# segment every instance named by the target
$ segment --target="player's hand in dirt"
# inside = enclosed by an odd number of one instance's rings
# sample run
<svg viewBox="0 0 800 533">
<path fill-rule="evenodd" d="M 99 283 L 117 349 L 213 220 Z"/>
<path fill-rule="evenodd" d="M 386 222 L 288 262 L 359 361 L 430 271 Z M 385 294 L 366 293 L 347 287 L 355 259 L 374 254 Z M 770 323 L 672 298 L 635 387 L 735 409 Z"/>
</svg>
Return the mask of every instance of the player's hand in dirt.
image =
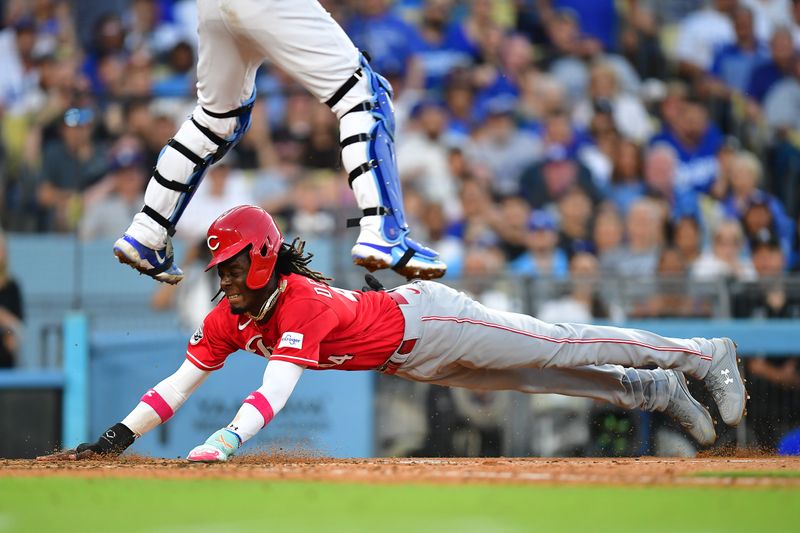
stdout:
<svg viewBox="0 0 800 533">
<path fill-rule="evenodd" d="M 42 461 L 82 460 L 98 457 L 115 457 L 119 455 L 135 441 L 135 435 L 128 427 L 121 423 L 117 423 L 105 431 L 98 439 L 95 443 L 83 443 L 72 449 L 65 450 L 51 454 L 37 457 L 37 460 Z"/>
<path fill-rule="evenodd" d="M 88 459 L 99 456 L 96 451 L 91 449 L 93 445 L 88 443 L 84 443 L 73 449 L 64 450 L 47 455 L 36 457 L 37 461 L 54 461 L 77 460 Z"/>
</svg>

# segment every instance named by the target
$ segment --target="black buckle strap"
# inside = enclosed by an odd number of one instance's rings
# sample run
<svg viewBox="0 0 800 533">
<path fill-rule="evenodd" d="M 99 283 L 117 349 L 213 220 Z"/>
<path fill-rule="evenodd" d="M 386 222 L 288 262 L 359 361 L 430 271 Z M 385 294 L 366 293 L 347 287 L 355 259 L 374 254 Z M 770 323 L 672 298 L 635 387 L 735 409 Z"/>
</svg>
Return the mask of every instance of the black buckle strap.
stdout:
<svg viewBox="0 0 800 533">
<path fill-rule="evenodd" d="M 254 106 L 254 102 L 251 102 L 233 110 L 221 113 L 213 112 L 209 110 L 204 107 L 201 108 L 206 114 L 214 118 L 230 118 L 240 116 L 251 110 Z"/>
<path fill-rule="evenodd" d="M 211 141 L 216 144 L 221 148 L 227 148 L 230 144 L 230 142 L 220 137 L 213 132 L 208 128 L 200 124 L 196 121 L 194 117 L 189 118 L 195 126 Z"/>
<path fill-rule="evenodd" d="M 377 160 L 371 158 L 371 160 L 359 166 L 349 173 L 348 180 L 348 185 L 352 190 L 352 184 L 355 179 L 361 175 L 378 166 Z"/>
<path fill-rule="evenodd" d="M 344 139 L 340 143 L 340 147 L 343 148 L 352 144 L 369 141 L 375 139 L 374 135 L 362 133 L 360 134 L 353 135 Z"/>
<path fill-rule="evenodd" d="M 410 260 L 415 254 L 415 251 L 409 247 L 404 254 L 400 259 L 392 268 L 392 269 L 396 271 L 405 267 Z"/>
<path fill-rule="evenodd" d="M 344 114 L 343 117 L 351 113 L 358 112 L 370 111 L 376 107 L 373 103 L 369 101 L 365 101 L 355 106 Z"/>
<path fill-rule="evenodd" d="M 146 205 L 144 205 L 141 211 L 167 230 L 168 235 L 171 237 L 175 234 L 175 225 L 173 224 L 159 213 L 150 207 Z M 164 269 L 169 268 L 171 261 L 169 263 Z"/>
<path fill-rule="evenodd" d="M 171 147 L 183 155 L 188 159 L 194 163 L 198 167 L 205 166 L 206 163 L 204 159 L 193 152 L 183 144 L 173 138 L 168 140 L 167 145 Z"/>
<path fill-rule="evenodd" d="M 394 209 L 380 206 L 379 207 L 367 208 L 362 211 L 363 216 L 373 216 L 377 215 L 384 216 L 390 216 L 394 214 Z M 358 227 L 360 222 L 361 218 L 352 218 L 347 219 L 346 228 Z"/>
<path fill-rule="evenodd" d="M 194 187 L 188 184 L 181 183 L 176 181 L 167 179 L 156 169 L 154 169 L 153 174 L 153 178 L 162 186 L 168 189 L 179 192 L 186 193 L 190 193 Z"/>
<path fill-rule="evenodd" d="M 333 95 L 330 99 L 325 102 L 328 107 L 333 108 L 361 78 L 363 74 L 361 68 L 358 68 L 355 72 Z"/>
</svg>

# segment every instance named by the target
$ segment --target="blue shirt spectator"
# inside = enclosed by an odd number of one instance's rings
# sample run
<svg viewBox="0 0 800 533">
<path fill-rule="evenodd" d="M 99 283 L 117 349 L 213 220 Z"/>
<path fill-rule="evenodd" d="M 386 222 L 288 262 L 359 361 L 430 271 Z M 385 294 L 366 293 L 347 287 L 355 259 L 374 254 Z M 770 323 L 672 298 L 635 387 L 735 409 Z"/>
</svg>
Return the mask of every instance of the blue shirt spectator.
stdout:
<svg viewBox="0 0 800 533">
<path fill-rule="evenodd" d="M 762 104 L 767 93 L 772 86 L 786 75 L 773 60 L 768 60 L 755 67 L 752 72 L 747 87 L 746 94 L 758 102 Z"/>
<path fill-rule="evenodd" d="M 756 66 L 751 73 L 747 88 L 747 95 L 762 104 L 770 88 L 790 73 L 795 53 L 792 34 L 787 28 L 780 28 L 774 32 L 770 41 L 770 58 Z"/>
<path fill-rule="evenodd" d="M 747 91 L 756 68 L 769 59 L 768 49 L 762 44 L 758 43 L 750 50 L 741 48 L 738 43 L 723 46 L 715 55 L 712 67 L 712 73 L 729 87 L 743 93 Z"/>
<path fill-rule="evenodd" d="M 490 5 L 485 2 L 467 2 L 469 9 L 465 16 L 461 17 L 457 17 L 459 21 L 449 26 L 445 36 L 445 42 L 448 49 L 454 50 L 468 54 L 475 61 L 484 60 L 478 39 L 478 33 L 494 23 L 491 17 L 491 12 Z"/>
<path fill-rule="evenodd" d="M 509 263 L 507 269 L 511 274 L 539 277 L 551 277 L 561 280 L 569 276 L 569 262 L 566 252 L 557 246 L 558 241 L 557 224 L 554 216 L 545 210 L 535 210 L 531 213 L 528 223 L 529 232 L 526 238 L 527 251 Z"/>
<path fill-rule="evenodd" d="M 154 81 L 152 88 L 153 96 L 160 97 L 192 97 L 195 93 L 195 81 L 194 52 L 190 45 L 186 42 L 179 42 L 170 51 L 168 61 L 169 71 L 162 77 Z"/>
<path fill-rule="evenodd" d="M 751 223 L 748 219 L 750 212 L 761 206 L 766 208 L 771 219 L 769 225 L 771 230 L 775 233 L 783 251 L 786 257 L 790 256 L 795 230 L 794 222 L 786 213 L 782 204 L 777 198 L 766 192 L 757 190 L 752 193 L 744 205 L 739 205 L 733 195 L 729 195 L 723 202 L 723 208 L 726 215 L 742 219 L 748 234 L 753 233 L 753 229 L 748 227 Z"/>
<path fill-rule="evenodd" d="M 464 51 L 450 48 L 447 42 L 443 41 L 438 43 L 426 41 L 418 32 L 413 44 L 414 54 L 420 61 L 425 73 L 425 88 L 429 90 L 441 90 L 447 75 L 455 69 L 461 67 L 466 67 L 472 64 L 473 60 L 470 54 Z"/>
<path fill-rule="evenodd" d="M 711 70 L 712 74 L 725 83 L 728 87 L 743 93 L 747 90 L 751 74 L 755 67 L 770 57 L 766 47 L 756 39 L 753 26 L 753 16 L 750 10 L 745 8 L 739 8 L 734 15 L 734 28 L 737 40 L 733 43 L 724 45 L 714 54 Z"/>
<path fill-rule="evenodd" d="M 580 29 L 584 35 L 597 39 L 603 44 L 605 50 L 612 50 L 616 49 L 617 27 L 617 15 L 614 0 L 556 0 L 552 3 L 556 9 L 570 9 L 578 14 Z"/>
<path fill-rule="evenodd" d="M 452 21 L 454 12 L 448 2 L 438 1 L 427 1 L 421 6 L 420 15 L 420 20 L 414 31 L 414 40 L 411 46 L 418 61 L 424 71 L 425 77 L 424 83 L 426 90 L 440 90 L 447 75 L 456 68 L 470 66 L 473 62 L 473 56 L 470 50 L 465 50 L 456 43 L 452 46 L 448 39 L 451 29 L 456 26 Z"/>
<path fill-rule="evenodd" d="M 681 189 L 691 189 L 698 192 L 709 193 L 716 180 L 719 166 L 717 158 L 717 154 L 723 143 L 723 137 L 719 129 L 713 124 L 709 122 L 705 108 L 697 102 L 683 102 L 681 115 L 682 119 L 676 123 L 676 130 L 666 129 L 652 139 L 651 146 L 662 143 L 666 144 L 674 149 L 678 158 L 678 163 L 675 179 L 675 187 Z"/>
<path fill-rule="evenodd" d="M 381 13 L 363 15 L 359 14 L 352 17 L 347 25 L 347 33 L 358 48 L 367 52 L 371 58 L 370 64 L 378 72 L 387 77 L 403 76 L 406 72 L 407 64 L 415 50 L 414 46 L 420 42 L 415 28 L 387 10 Z"/>
<path fill-rule="evenodd" d="M 631 205 L 640 198 L 645 195 L 645 185 L 640 182 L 631 182 L 627 183 L 616 183 L 611 185 L 609 190 L 608 195 L 622 215 L 626 215 Z"/>
<path fill-rule="evenodd" d="M 530 252 L 526 252 L 514 260 L 508 263 L 507 268 L 508 273 L 520 276 L 543 277 L 551 277 L 557 279 L 564 279 L 568 277 L 569 269 L 569 261 L 566 253 L 561 248 L 557 248 L 553 251 L 552 262 L 549 271 L 543 271 L 542 266 Z"/>
</svg>

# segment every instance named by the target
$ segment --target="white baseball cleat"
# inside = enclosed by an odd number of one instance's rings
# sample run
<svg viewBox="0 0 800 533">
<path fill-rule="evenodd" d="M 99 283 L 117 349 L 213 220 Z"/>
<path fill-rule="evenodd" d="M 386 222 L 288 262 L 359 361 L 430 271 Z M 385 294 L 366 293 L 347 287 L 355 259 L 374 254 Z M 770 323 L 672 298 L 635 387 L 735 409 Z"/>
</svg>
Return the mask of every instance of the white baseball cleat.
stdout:
<svg viewBox="0 0 800 533">
<path fill-rule="evenodd" d="M 168 237 L 166 248 L 159 250 L 155 250 L 144 245 L 134 238 L 126 233 L 116 241 L 113 247 L 113 252 L 120 262 L 128 265 L 142 273 L 162 282 L 170 284 L 176 284 L 182 280 L 184 276 L 183 272 L 174 262 L 174 257 L 171 242 Z"/>
<path fill-rule="evenodd" d="M 447 267 L 436 251 L 411 239 L 406 230 L 395 243 L 388 243 L 374 231 L 363 227 L 359 238 L 351 252 L 354 263 L 364 267 L 371 272 L 380 269 L 391 268 L 408 279 L 436 279 L 441 277 L 446 273 Z"/>
<path fill-rule="evenodd" d="M 736 344 L 730 338 L 716 338 L 711 340 L 715 347 L 710 368 L 704 379 L 705 384 L 712 396 L 725 423 L 730 426 L 737 426 L 746 412 L 746 400 L 748 399 L 743 379 L 740 373 L 738 365 L 739 361 Z"/>
<path fill-rule="evenodd" d="M 187 460 L 193 462 L 202 462 L 207 463 L 224 462 L 228 460 L 228 455 L 212 445 L 202 444 L 191 450 L 187 456 Z"/>
<path fill-rule="evenodd" d="M 241 438 L 234 431 L 224 428 L 217 431 L 208 438 L 204 444 L 197 446 L 188 453 L 187 460 L 193 462 L 203 462 L 210 463 L 227 461 L 238 449 L 242 443 Z"/>
<path fill-rule="evenodd" d="M 668 370 L 667 375 L 670 391 L 669 402 L 664 412 L 674 420 L 697 442 L 703 446 L 707 446 L 715 443 L 716 435 L 713 420 L 709 412 L 698 402 L 691 395 L 688 389 L 686 381 L 682 373 L 674 370 Z"/>
</svg>

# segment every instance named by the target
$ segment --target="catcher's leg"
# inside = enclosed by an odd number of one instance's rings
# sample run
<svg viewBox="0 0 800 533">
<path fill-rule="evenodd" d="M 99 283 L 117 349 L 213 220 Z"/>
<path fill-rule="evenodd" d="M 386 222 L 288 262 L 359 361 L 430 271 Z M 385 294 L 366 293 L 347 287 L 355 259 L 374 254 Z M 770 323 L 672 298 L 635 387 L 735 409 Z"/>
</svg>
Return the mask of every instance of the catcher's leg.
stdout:
<svg viewBox="0 0 800 533">
<path fill-rule="evenodd" d="M 145 204 L 123 236 L 114 244 L 114 252 L 120 261 L 160 281 L 174 284 L 182 279 L 183 273 L 174 263 L 171 241 L 176 225 L 202 180 L 206 170 L 238 142 L 250 126 L 252 108 L 255 98 L 254 79 L 259 60 L 241 49 L 229 33 L 216 8 L 210 2 L 199 2 L 199 16 L 198 105 L 189 118 L 162 150 L 145 194 Z"/>
<path fill-rule="evenodd" d="M 330 106 L 339 119 L 343 164 L 349 175 L 349 182 L 364 216 L 352 225 L 360 225 L 361 231 L 352 253 L 354 261 L 371 270 L 392 267 L 405 277 L 438 278 L 446 272 L 446 265 L 440 261 L 436 252 L 409 239 L 394 149 L 394 113 L 391 101 L 391 88 L 386 80 L 374 73 L 343 30 L 316 0 L 295 0 L 291 2 L 232 0 L 232 4 L 248 11 L 237 23 L 237 31 L 251 42 L 256 43 L 271 61 L 296 79 L 318 99 Z"/>
<path fill-rule="evenodd" d="M 360 69 L 326 102 L 339 117 L 343 164 L 349 176 L 349 182 L 363 215 L 360 219 L 348 219 L 348 227 L 360 226 L 360 233 L 352 252 L 354 262 L 370 270 L 391 268 L 408 278 L 432 279 L 443 276 L 447 268 L 435 251 L 411 240 L 405 217 L 401 188 L 394 147 L 394 117 L 391 88 L 388 82 L 372 70 L 366 59 L 362 57 Z M 349 101 L 362 100 L 352 107 L 342 101 L 346 94 Z"/>
</svg>

